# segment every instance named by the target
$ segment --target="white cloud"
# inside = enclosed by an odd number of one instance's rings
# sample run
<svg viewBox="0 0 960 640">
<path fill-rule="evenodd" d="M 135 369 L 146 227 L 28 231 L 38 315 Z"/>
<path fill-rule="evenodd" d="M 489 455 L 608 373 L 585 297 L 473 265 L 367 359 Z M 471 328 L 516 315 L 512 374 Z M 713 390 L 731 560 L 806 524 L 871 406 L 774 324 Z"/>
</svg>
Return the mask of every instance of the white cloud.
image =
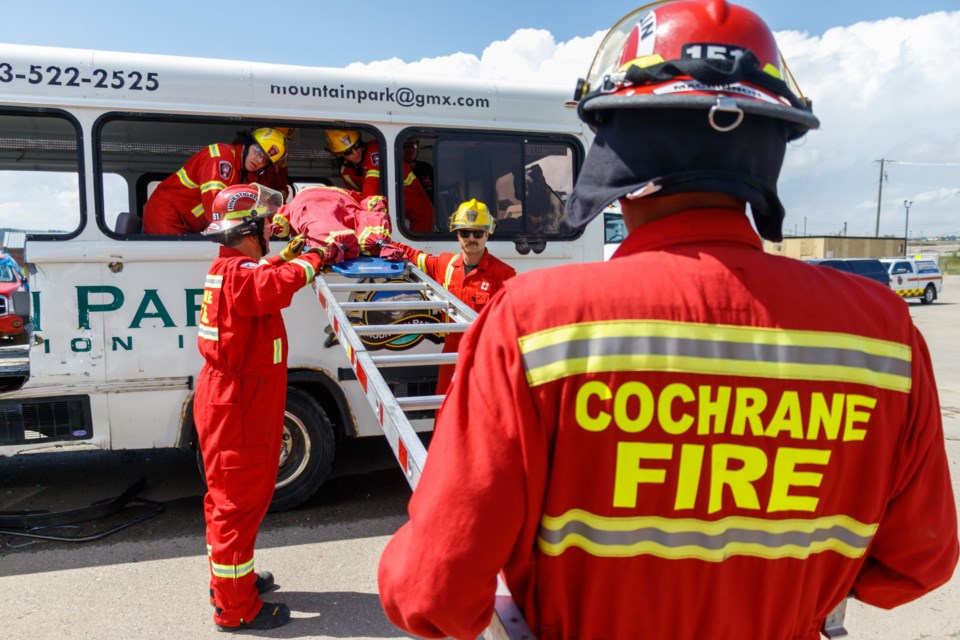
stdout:
<svg viewBox="0 0 960 640">
<path fill-rule="evenodd" d="M 572 93 L 577 77 L 584 75 L 604 33 L 598 32 L 588 37 L 578 37 L 558 44 L 550 32 L 542 29 L 522 29 L 517 31 L 506 40 L 493 42 L 484 50 L 479 58 L 473 54 L 459 53 L 407 63 L 398 58 L 368 63 L 354 63 L 347 66 L 347 70 L 364 70 L 382 73 L 399 73 L 438 77 L 477 78 L 490 80 L 531 82 L 541 84 L 569 86 Z"/>
</svg>

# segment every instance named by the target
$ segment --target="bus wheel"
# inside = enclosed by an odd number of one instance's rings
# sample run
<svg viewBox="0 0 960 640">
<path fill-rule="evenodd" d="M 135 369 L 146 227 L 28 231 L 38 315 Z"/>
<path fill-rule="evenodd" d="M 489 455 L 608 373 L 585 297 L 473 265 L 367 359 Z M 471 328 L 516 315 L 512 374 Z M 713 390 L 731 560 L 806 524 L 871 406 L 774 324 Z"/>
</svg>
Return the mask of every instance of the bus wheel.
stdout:
<svg viewBox="0 0 960 640">
<path fill-rule="evenodd" d="M 270 507 L 270 511 L 285 511 L 301 504 L 316 492 L 330 473 L 335 455 L 335 434 L 332 424 L 321 406 L 311 396 L 293 387 L 288 387 L 287 391 L 280 459 L 275 493 Z"/>
<path fill-rule="evenodd" d="M 930 304 L 934 302 L 936 298 L 936 292 L 935 288 L 933 284 L 928 284 L 921 299 L 921 304 Z"/>
</svg>

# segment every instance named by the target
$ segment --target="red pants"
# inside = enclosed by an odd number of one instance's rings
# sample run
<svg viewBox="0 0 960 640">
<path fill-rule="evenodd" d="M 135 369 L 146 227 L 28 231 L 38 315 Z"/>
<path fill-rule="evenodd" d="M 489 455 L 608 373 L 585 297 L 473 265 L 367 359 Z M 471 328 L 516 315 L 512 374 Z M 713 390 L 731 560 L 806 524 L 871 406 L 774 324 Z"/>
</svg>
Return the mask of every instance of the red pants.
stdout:
<svg viewBox="0 0 960 640">
<path fill-rule="evenodd" d="M 277 476 L 286 389 L 286 375 L 260 376 L 226 376 L 205 366 L 199 376 L 194 401 L 194 416 L 204 463 L 208 491 L 204 499 L 204 507 L 211 574 L 211 583 L 218 609 L 214 617 L 216 624 L 235 626 L 255 618 L 263 604 L 255 588 L 254 549 L 258 529 L 272 499 Z"/>
</svg>

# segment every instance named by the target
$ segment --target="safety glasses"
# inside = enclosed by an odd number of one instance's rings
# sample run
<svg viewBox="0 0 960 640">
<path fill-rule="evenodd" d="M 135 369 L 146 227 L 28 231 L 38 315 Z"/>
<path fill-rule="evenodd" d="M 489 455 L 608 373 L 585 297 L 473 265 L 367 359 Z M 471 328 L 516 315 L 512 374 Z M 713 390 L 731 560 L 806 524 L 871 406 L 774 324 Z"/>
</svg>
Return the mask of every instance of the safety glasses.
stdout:
<svg viewBox="0 0 960 640">
<path fill-rule="evenodd" d="M 473 238 L 478 239 L 483 238 L 487 231 L 482 230 L 460 229 L 457 232 L 460 238 L 466 239 L 472 236 Z"/>
<path fill-rule="evenodd" d="M 352 155 L 361 148 L 356 144 L 341 152 L 337 153 L 334 155 L 340 158 L 345 158 Z"/>
</svg>

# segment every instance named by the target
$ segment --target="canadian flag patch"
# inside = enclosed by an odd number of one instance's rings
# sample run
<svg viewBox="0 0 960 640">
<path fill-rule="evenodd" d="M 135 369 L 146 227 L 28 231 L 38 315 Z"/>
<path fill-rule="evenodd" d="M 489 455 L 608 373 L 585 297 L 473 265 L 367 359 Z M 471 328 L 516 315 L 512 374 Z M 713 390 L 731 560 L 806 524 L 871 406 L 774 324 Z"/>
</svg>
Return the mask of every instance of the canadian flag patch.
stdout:
<svg viewBox="0 0 960 640">
<path fill-rule="evenodd" d="M 480 290 L 483 291 L 488 291 L 489 289 L 489 283 L 485 281 L 483 281 L 480 286 Z"/>
<path fill-rule="evenodd" d="M 219 162 L 219 174 L 222 180 L 227 180 L 231 177 L 233 170 L 233 165 L 228 161 L 223 161 L 223 160 Z"/>
</svg>

